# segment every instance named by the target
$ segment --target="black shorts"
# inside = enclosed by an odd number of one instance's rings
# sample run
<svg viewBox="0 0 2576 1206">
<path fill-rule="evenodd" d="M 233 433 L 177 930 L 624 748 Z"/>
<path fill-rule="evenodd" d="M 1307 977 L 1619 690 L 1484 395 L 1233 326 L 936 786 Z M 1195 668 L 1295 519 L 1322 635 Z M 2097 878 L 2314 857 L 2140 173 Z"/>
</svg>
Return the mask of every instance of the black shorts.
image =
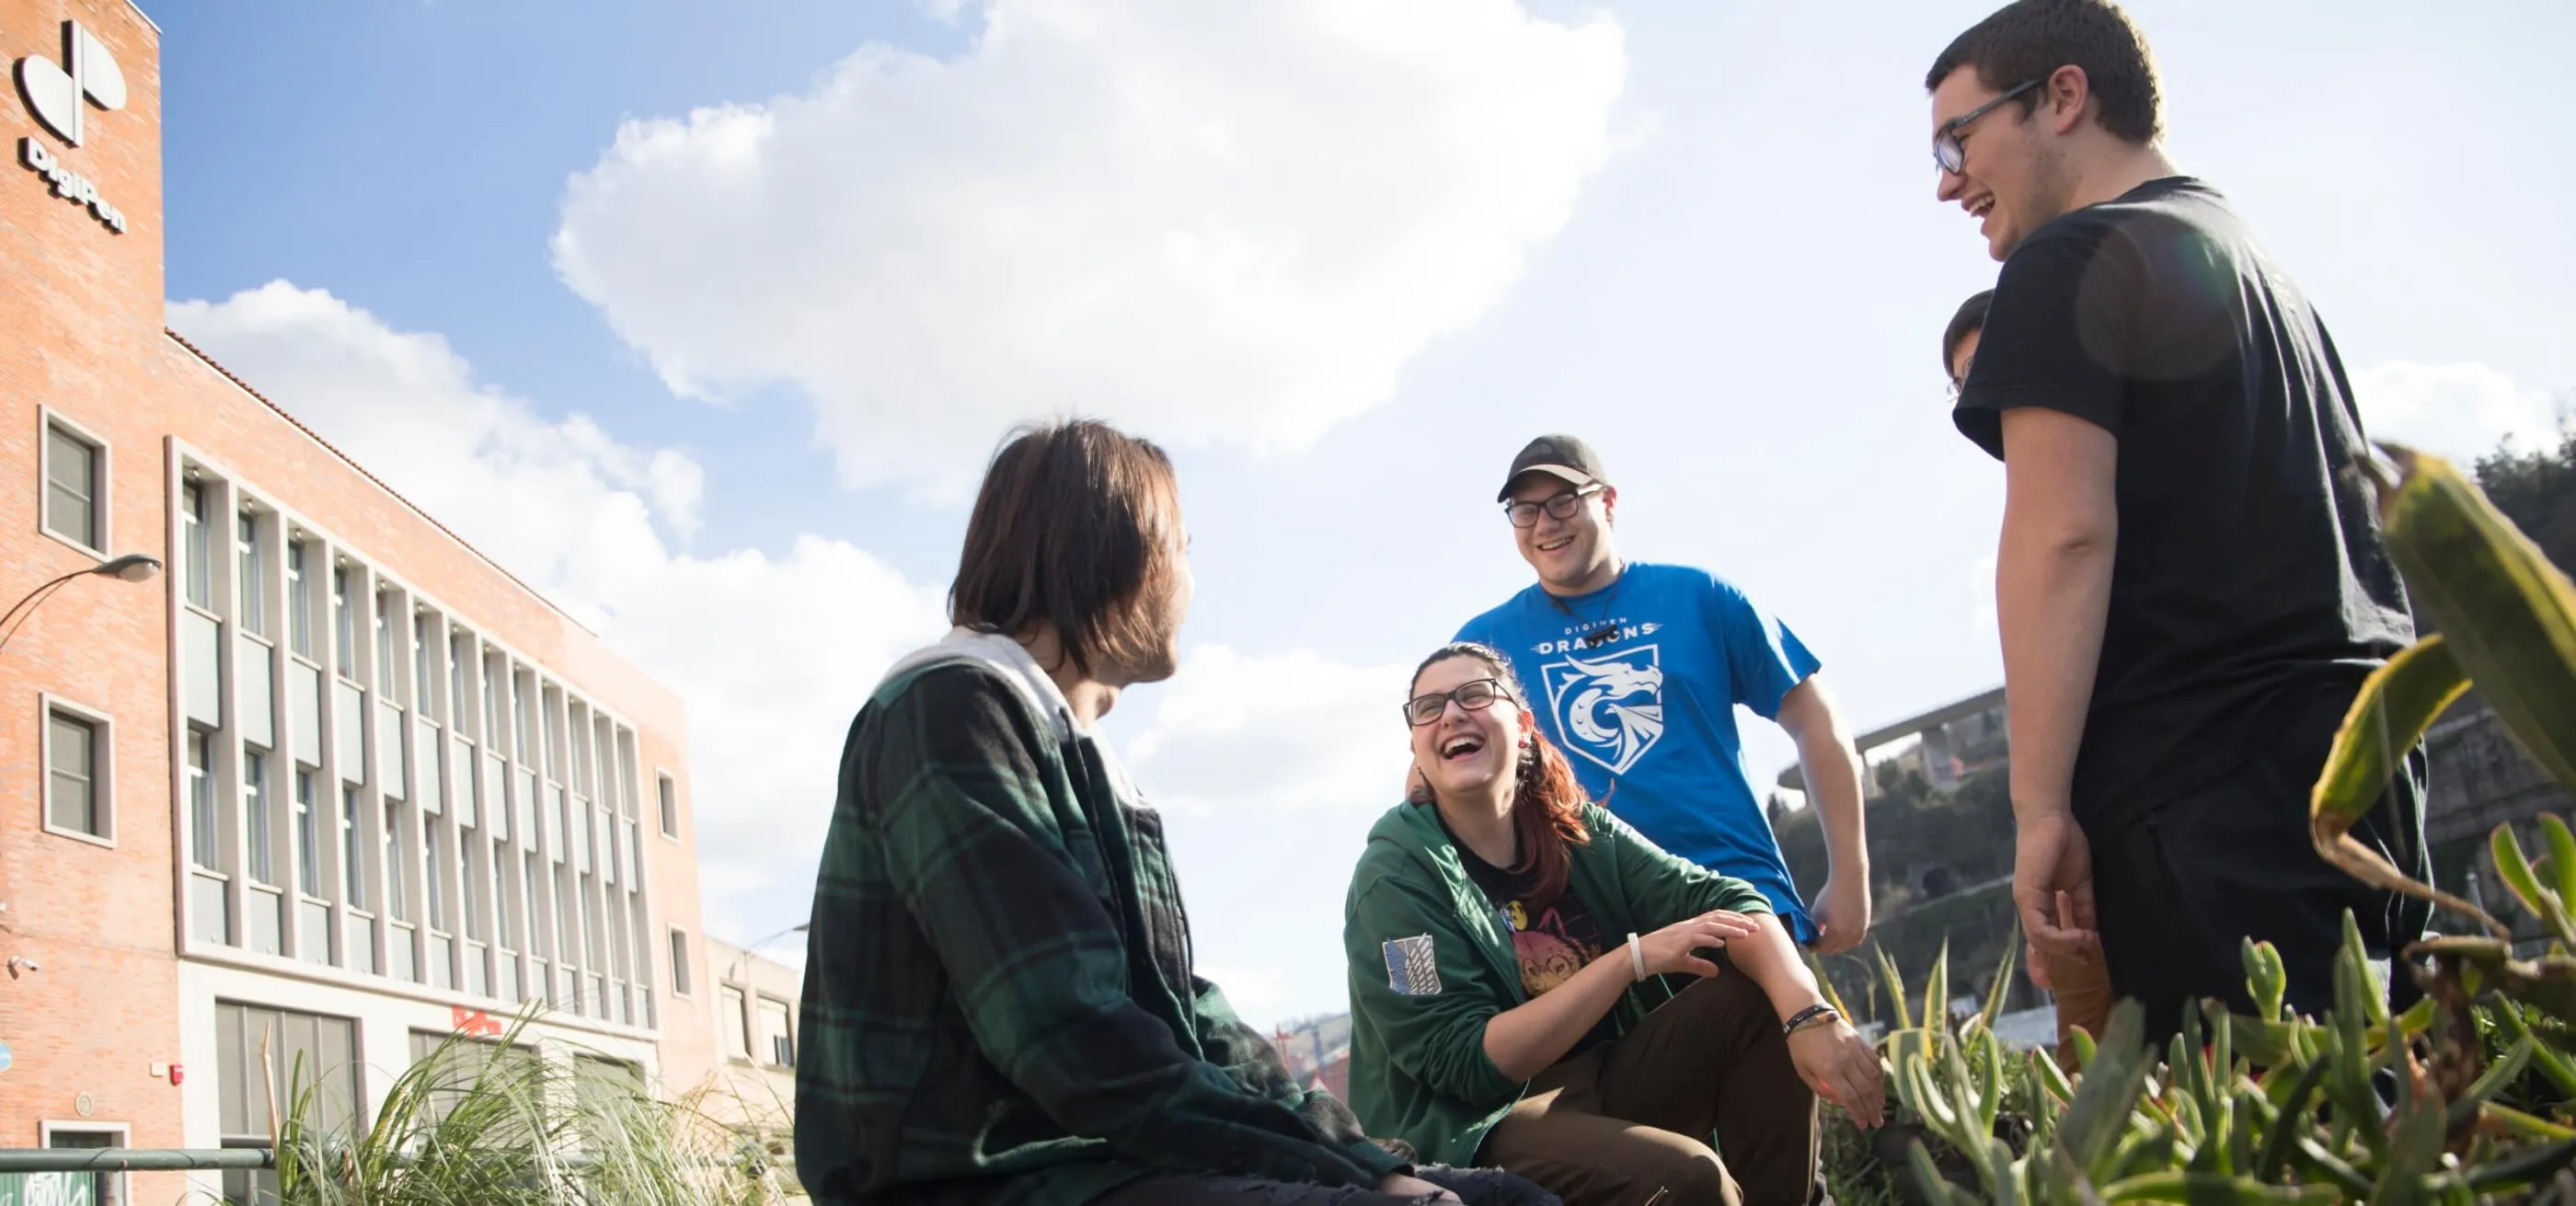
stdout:
<svg viewBox="0 0 2576 1206">
<path fill-rule="evenodd" d="M 2310 834 L 2310 795 L 2342 708 L 2302 716 L 2272 751 L 2249 760 L 2202 786 L 2102 833 L 2088 831 L 2100 934 L 2115 995 L 2141 1000 L 2151 1041 L 2162 1042 L 2178 1030 L 2186 1006 L 2205 998 L 2222 998 L 2237 1013 L 2253 1012 L 2241 951 L 2245 938 L 2274 943 L 2287 969 L 2289 1003 L 2294 1012 L 2321 1017 L 2334 1007 L 2333 962 L 2342 944 L 2342 916 L 2350 910 L 2372 959 L 2385 960 L 2426 932 L 2430 905 L 2362 884 L 2317 855 Z M 2427 756 L 2419 743 L 2352 836 L 2421 881 L 2432 874 L 2422 826 Z M 2395 1005 L 2402 1010 L 2420 995 L 2411 975 L 2393 963 L 2383 969 Z"/>
</svg>

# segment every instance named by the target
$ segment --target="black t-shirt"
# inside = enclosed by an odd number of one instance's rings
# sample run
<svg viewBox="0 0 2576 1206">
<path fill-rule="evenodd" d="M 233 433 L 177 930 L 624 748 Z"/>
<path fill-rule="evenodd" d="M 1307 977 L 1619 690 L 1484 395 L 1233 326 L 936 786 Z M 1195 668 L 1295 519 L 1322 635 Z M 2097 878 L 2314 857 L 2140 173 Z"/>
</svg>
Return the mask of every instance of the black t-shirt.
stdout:
<svg viewBox="0 0 2576 1206">
<path fill-rule="evenodd" d="M 1591 910 L 1570 884 L 1546 905 L 1534 904 L 1537 875 L 1534 868 L 1515 871 L 1494 867 L 1455 839 L 1451 839 L 1468 874 L 1501 915 L 1520 967 L 1524 992 L 1531 1000 L 1559 986 L 1615 945 L 1625 946 L 1624 933 L 1605 941 Z M 1605 1014 L 1568 1054 L 1567 1059 L 1615 1036 L 1614 1012 Z"/>
<path fill-rule="evenodd" d="M 2367 486 L 2347 470 L 2366 446 L 2346 375 L 2321 320 L 2211 186 L 2178 176 L 2149 182 L 2113 201 L 2064 214 L 2035 230 L 2004 262 L 1973 366 L 1953 416 L 1961 432 L 2000 459 L 2002 411 L 2041 406 L 2093 422 L 2117 437 L 2117 537 L 2107 625 L 2075 775 L 2073 802 L 2078 820 L 2099 833 L 2272 750 L 2304 717 L 2347 706 L 2365 675 L 2414 638 L 2406 596 L 2386 554 Z"/>
</svg>

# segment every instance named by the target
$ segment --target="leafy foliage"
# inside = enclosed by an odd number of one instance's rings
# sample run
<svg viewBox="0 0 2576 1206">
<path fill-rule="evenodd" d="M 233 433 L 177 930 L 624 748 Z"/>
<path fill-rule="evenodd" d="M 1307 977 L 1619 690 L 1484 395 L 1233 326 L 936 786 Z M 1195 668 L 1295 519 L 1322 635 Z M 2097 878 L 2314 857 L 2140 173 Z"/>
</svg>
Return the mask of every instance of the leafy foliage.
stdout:
<svg viewBox="0 0 2576 1206">
<path fill-rule="evenodd" d="M 794 1189 L 753 1130 L 718 1123 L 707 1114 L 703 1095 L 666 1103 L 621 1065 L 593 1059 L 550 1060 L 515 1042 L 527 1023 L 524 1019 L 497 1043 L 454 1036 L 397 1078 L 373 1124 L 335 1129 L 324 1125 L 317 1077 L 301 1066 L 291 1070 L 291 1105 L 275 1123 L 278 1201 L 284 1206 L 552 1206 L 610 1202 L 640 1206 L 754 1206 L 777 1202 Z"/>
</svg>

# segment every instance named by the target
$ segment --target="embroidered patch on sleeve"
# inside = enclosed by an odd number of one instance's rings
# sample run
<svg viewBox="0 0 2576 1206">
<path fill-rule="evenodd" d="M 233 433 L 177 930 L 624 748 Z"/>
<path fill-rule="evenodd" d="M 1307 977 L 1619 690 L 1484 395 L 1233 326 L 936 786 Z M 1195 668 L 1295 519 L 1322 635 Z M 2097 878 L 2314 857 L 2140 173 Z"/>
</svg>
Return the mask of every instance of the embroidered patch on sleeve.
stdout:
<svg viewBox="0 0 2576 1206">
<path fill-rule="evenodd" d="M 1391 988 L 1400 995 L 1413 996 L 1437 995 L 1443 990 L 1437 966 L 1432 937 L 1426 934 L 1384 942 L 1383 949 Z"/>
</svg>

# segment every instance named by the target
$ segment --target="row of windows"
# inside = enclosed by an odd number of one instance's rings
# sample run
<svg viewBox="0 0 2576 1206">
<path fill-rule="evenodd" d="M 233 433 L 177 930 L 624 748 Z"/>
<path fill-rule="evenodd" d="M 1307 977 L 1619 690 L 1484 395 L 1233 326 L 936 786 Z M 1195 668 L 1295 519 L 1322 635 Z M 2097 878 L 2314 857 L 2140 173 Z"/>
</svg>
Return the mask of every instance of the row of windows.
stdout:
<svg viewBox="0 0 2576 1206">
<path fill-rule="evenodd" d="M 632 734 L 512 655 L 419 602 L 402 623 L 407 593 L 244 491 L 190 465 L 178 497 L 182 545 L 172 583 L 186 604 L 183 676 L 194 680 L 183 749 L 189 864 L 203 874 L 201 937 L 512 999 L 601 996 L 603 974 L 617 985 L 650 984 Z M 112 725 L 105 715 L 49 697 L 44 714 L 45 828 L 58 834 L 114 844 Z M 109 543 L 108 446 L 58 414 L 43 412 L 43 528 L 102 557 Z M 679 804 L 672 776 L 655 775 L 652 820 L 666 838 L 679 836 Z M 670 931 L 673 990 L 688 991 L 685 938 Z M 457 951 L 417 950 L 424 927 L 434 949 L 462 934 L 468 971 L 450 975 Z M 216 558 L 217 519 L 228 514 L 231 557 Z M 401 929 L 381 951 L 373 927 L 379 918 Z M 333 751 L 320 749 L 324 715 L 341 731 Z M 268 663 L 282 629 L 285 676 Z M 543 965 L 514 975 L 519 951 Z M 327 670 L 315 640 L 328 632 Z"/>
<path fill-rule="evenodd" d="M 792 1069 L 795 1065 L 793 1010 L 788 1001 L 766 995 L 748 994 L 742 987 L 727 985 L 722 987 L 720 1017 L 727 1057 L 740 1061 L 764 1063 L 772 1067 Z"/>
<path fill-rule="evenodd" d="M 652 969 L 641 825 L 677 835 L 676 783 L 657 774 L 652 822 L 640 819 L 635 732 L 523 658 L 488 640 L 323 536 L 204 466 L 189 465 L 180 489 L 181 683 L 194 938 L 509 1001 L 543 1001 L 606 1020 L 653 1026 Z M 230 537 L 230 557 L 217 558 L 216 532 Z"/>
</svg>

